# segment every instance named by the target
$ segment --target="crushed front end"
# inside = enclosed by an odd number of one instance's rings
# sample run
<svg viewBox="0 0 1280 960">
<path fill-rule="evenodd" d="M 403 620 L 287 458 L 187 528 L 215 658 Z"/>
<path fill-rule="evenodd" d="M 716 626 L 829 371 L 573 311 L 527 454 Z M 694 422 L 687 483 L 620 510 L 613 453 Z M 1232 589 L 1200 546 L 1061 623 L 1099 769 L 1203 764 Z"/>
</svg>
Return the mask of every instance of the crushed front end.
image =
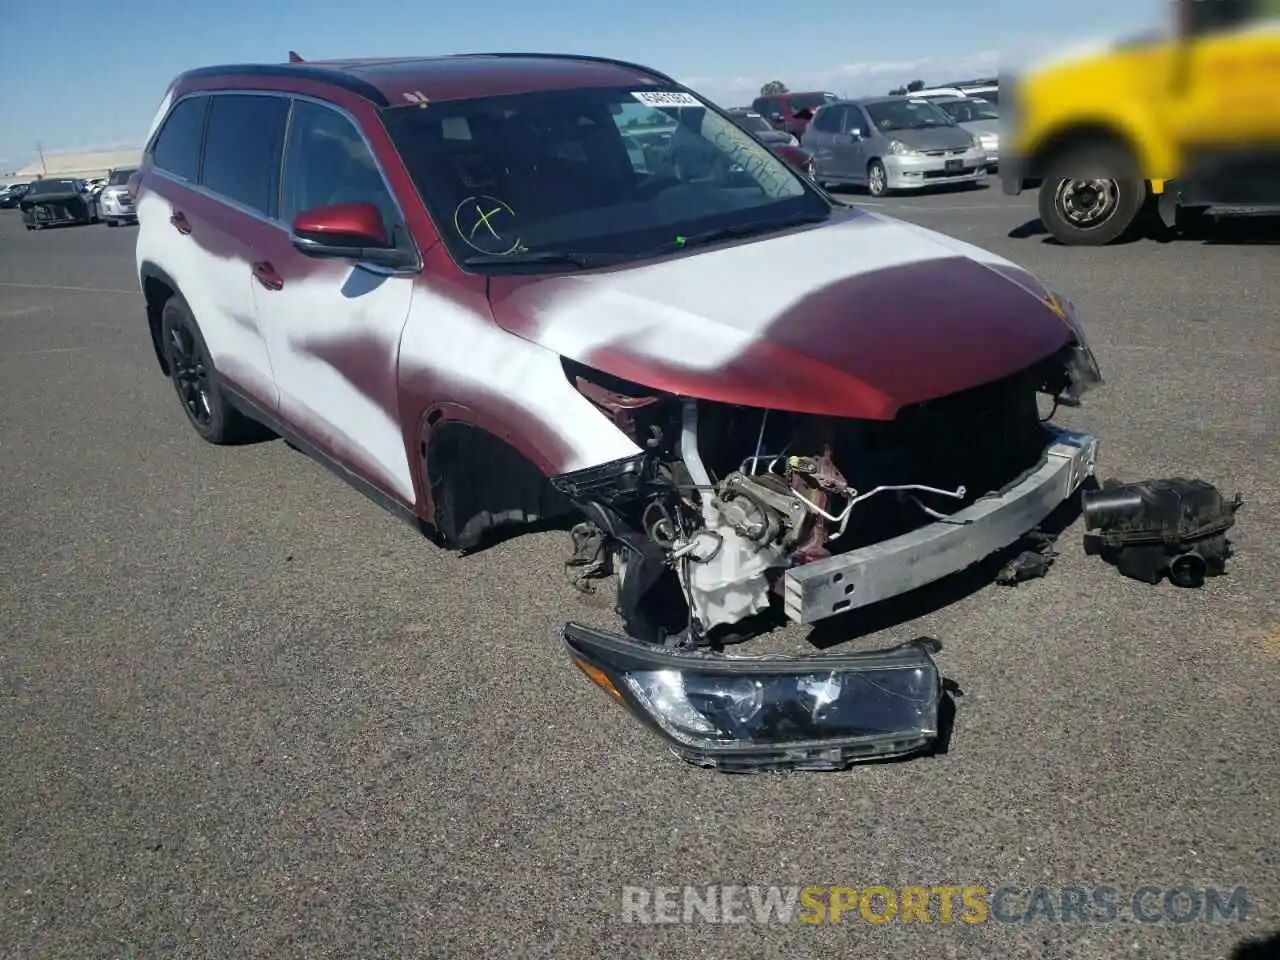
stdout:
<svg viewBox="0 0 1280 960">
<path fill-rule="evenodd" d="M 1013 543 L 1037 526 L 1095 472 L 1097 440 L 1053 425 L 1040 413 L 1039 396 L 1070 404 L 1100 378 L 1088 348 L 1072 345 L 1045 361 L 991 383 L 905 408 L 891 421 L 856 420 L 747 408 L 661 395 L 584 368 L 568 368 L 578 388 L 644 450 L 633 458 L 554 478 L 553 485 L 585 513 L 589 526 L 576 531 L 595 557 L 592 574 L 618 574 L 618 609 L 630 637 L 699 647 L 778 604 L 792 621 L 810 623 L 915 589 L 964 568 Z"/>
<path fill-rule="evenodd" d="M 780 609 L 793 622 L 811 623 L 913 590 L 966 568 L 1031 533 L 1095 472 L 1098 443 L 1093 437 L 1054 426 L 1041 412 L 1041 401 L 1073 406 L 1102 377 L 1086 345 L 1074 343 L 1038 364 L 982 386 L 901 409 L 892 421 L 844 419 L 728 405 L 665 395 L 565 361 L 570 380 L 643 449 L 632 458 L 553 478 L 552 483 L 587 516 L 575 531 L 580 569 L 589 576 L 617 575 L 617 607 L 626 635 L 608 637 L 569 623 L 564 634 L 571 655 L 588 676 L 661 732 L 684 759 L 727 769 L 840 766 L 862 759 L 927 750 L 936 737 L 941 681 L 928 650 L 917 646 L 912 654 L 882 651 L 839 658 L 771 659 L 766 667 L 719 651 L 722 644 L 745 639 L 767 611 Z M 799 722 L 804 691 L 824 677 L 841 690 L 882 691 L 904 679 L 883 658 L 910 659 L 912 710 L 880 712 L 872 695 L 843 727 Z M 724 720 L 744 696 L 753 716 L 793 717 L 762 732 Z M 669 708 L 688 724 L 656 716 Z M 710 706 L 685 708 L 700 696 Z"/>
</svg>

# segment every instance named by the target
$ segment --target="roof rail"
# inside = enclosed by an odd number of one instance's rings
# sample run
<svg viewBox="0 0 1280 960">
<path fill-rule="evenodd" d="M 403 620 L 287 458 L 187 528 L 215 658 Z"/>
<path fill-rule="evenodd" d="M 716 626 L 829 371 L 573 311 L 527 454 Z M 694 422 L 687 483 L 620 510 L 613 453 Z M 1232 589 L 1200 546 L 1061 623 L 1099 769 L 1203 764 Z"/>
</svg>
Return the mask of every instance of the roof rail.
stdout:
<svg viewBox="0 0 1280 960">
<path fill-rule="evenodd" d="M 573 60 L 617 66 L 642 72 L 668 83 L 677 84 L 679 83 L 668 75 L 645 65 L 618 59 L 599 56 L 559 53 L 517 52 L 477 52 L 454 54 L 449 56 L 464 57 L 470 56 L 488 57 Z"/>
<path fill-rule="evenodd" d="M 224 64 L 192 69 L 182 74 L 178 80 L 214 78 L 236 76 L 257 77 L 284 77 L 294 79 L 305 79 L 341 88 L 369 100 L 379 107 L 389 106 L 390 102 L 377 86 L 343 71 L 310 64 L 292 62 L 288 64 Z"/>
</svg>

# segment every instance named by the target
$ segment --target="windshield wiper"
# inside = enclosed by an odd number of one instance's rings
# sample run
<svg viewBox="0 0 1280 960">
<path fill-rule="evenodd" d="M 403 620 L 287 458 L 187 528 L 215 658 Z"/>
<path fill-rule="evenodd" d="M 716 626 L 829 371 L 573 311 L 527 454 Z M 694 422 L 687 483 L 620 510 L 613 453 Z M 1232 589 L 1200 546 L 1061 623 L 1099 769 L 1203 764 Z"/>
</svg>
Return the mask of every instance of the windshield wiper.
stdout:
<svg viewBox="0 0 1280 960">
<path fill-rule="evenodd" d="M 636 260 L 666 252 L 719 241 L 738 238 L 781 230 L 793 227 L 826 221 L 831 214 L 809 214 L 796 217 L 784 218 L 757 219 L 678 237 L 636 255 Z"/>
<path fill-rule="evenodd" d="M 530 251 L 508 254 L 477 254 L 464 258 L 463 264 L 469 266 L 492 265 L 527 265 L 536 264 L 569 265 L 580 269 L 602 264 L 604 260 L 592 254 L 563 251 L 548 250 L 546 251 Z"/>
</svg>

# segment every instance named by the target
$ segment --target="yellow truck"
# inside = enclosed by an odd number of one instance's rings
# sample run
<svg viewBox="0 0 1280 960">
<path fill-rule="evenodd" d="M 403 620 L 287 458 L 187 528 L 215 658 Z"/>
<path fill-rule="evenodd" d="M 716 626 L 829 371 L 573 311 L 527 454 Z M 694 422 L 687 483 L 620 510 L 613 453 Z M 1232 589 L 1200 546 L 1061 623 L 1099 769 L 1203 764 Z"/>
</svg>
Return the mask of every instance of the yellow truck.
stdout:
<svg viewBox="0 0 1280 960">
<path fill-rule="evenodd" d="M 1218 215 L 1280 213 L 1280 0 L 1174 0 L 1172 22 L 1166 31 L 1118 43 L 1102 50 L 1044 64 L 1018 76 L 1002 78 L 1001 171 L 1002 192 L 1011 195 L 1037 189 L 1043 226 L 1062 244 L 1100 246 L 1118 239 L 1152 214 L 1169 230 L 1207 213 Z"/>
</svg>

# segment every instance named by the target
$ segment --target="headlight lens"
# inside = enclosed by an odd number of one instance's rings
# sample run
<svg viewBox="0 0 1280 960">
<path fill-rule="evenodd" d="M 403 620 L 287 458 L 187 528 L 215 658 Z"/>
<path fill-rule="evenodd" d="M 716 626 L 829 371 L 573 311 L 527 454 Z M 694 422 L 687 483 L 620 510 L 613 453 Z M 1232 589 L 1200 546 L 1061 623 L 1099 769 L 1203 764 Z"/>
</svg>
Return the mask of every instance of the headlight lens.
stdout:
<svg viewBox="0 0 1280 960">
<path fill-rule="evenodd" d="M 794 658 L 737 658 L 671 650 L 600 632 L 571 622 L 562 632 L 571 657 L 582 671 L 660 735 L 678 756 L 697 765 L 740 771 L 775 769 L 839 769 L 859 760 L 916 753 L 929 747 L 938 736 L 943 681 L 931 655 L 941 648 L 936 640 L 922 638 L 888 650 L 830 657 Z"/>
<path fill-rule="evenodd" d="M 910 147 L 900 141 L 892 140 L 889 148 L 891 153 L 899 155 L 914 155 L 920 152 Z"/>
</svg>

